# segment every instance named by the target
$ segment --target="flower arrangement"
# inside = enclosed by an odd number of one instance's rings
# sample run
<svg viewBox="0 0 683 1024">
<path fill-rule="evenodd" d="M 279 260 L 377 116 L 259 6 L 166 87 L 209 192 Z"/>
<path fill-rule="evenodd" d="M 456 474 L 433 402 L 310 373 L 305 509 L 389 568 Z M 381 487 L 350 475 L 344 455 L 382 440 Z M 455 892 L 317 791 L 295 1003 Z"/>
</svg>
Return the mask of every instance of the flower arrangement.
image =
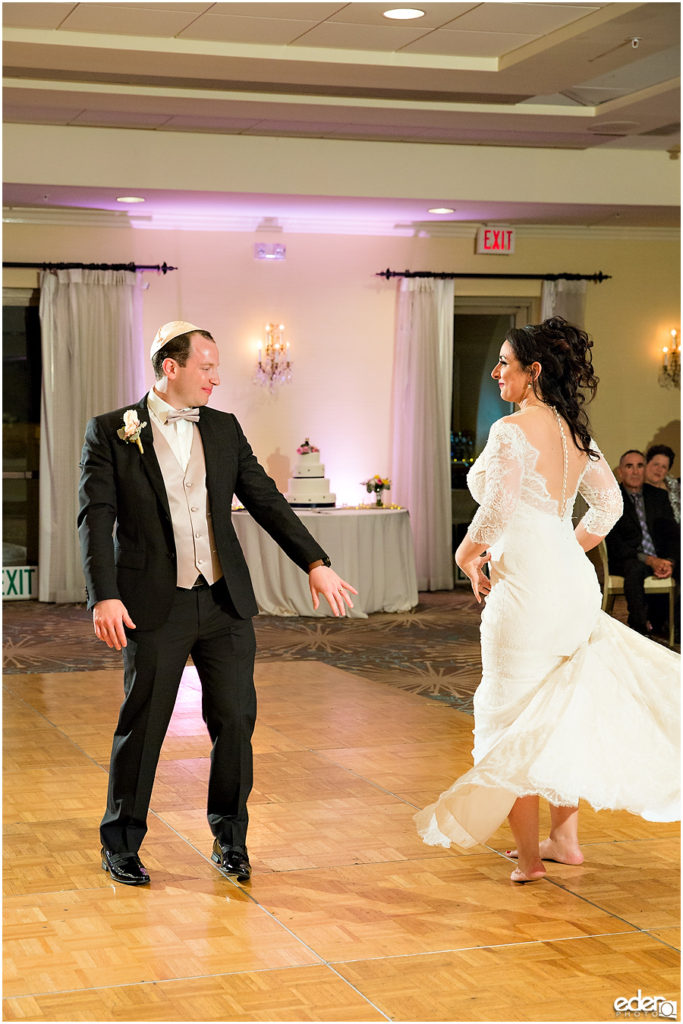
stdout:
<svg viewBox="0 0 683 1024">
<path fill-rule="evenodd" d="M 390 489 L 391 485 L 391 481 L 378 475 L 360 483 L 366 488 L 368 493 L 375 493 L 376 497 L 376 505 L 381 507 L 383 505 L 382 496 L 382 491 Z"/>
<path fill-rule="evenodd" d="M 140 438 L 141 429 L 146 426 L 146 421 L 140 424 L 136 411 L 132 409 L 129 409 L 124 412 L 123 419 L 123 426 L 117 430 L 117 436 L 123 441 L 137 444 L 141 454 L 143 454 L 143 447 Z"/>
<path fill-rule="evenodd" d="M 311 444 L 308 438 L 306 438 L 302 445 L 297 448 L 297 454 L 309 454 L 314 453 L 320 451 L 317 447 Z"/>
</svg>

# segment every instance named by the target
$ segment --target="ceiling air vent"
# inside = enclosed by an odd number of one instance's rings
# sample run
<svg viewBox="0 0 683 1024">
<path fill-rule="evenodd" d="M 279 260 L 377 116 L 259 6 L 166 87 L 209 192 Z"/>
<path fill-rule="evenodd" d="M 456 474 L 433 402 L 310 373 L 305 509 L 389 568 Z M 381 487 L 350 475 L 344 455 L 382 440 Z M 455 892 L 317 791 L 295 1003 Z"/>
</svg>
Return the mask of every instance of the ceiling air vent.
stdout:
<svg viewBox="0 0 683 1024">
<path fill-rule="evenodd" d="M 639 127 L 638 122 L 630 121 L 617 121 L 609 122 L 605 121 L 598 124 L 589 125 L 586 130 L 592 134 L 610 136 L 623 136 L 635 133 L 633 131 Z"/>
<path fill-rule="evenodd" d="M 667 136 L 677 134 L 680 130 L 680 122 L 676 122 L 639 133 L 640 135 L 647 136 Z"/>
</svg>

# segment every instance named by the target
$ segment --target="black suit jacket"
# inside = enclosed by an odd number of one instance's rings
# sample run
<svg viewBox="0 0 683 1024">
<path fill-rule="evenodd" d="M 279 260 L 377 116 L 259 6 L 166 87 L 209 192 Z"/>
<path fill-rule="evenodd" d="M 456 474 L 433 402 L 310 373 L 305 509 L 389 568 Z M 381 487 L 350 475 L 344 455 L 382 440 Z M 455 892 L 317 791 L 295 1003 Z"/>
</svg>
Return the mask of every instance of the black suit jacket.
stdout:
<svg viewBox="0 0 683 1024">
<path fill-rule="evenodd" d="M 644 483 L 643 494 L 646 522 L 658 556 L 678 562 L 679 558 L 680 534 L 669 501 L 667 491 Z M 642 532 L 633 501 L 629 493 L 620 484 L 623 498 L 623 514 L 606 537 L 606 541 L 610 571 L 619 575 L 625 561 L 636 558 L 642 547 Z"/>
<path fill-rule="evenodd" d="M 154 447 L 146 395 L 134 408 L 145 427 L 141 430 L 142 455 L 135 443 L 123 441 L 117 436 L 125 409 L 120 409 L 91 419 L 87 425 L 81 460 L 78 526 L 89 608 L 102 599 L 122 599 L 138 629 L 153 629 L 162 624 L 169 614 L 177 582 L 175 545 L 166 490 Z M 246 619 L 258 612 L 248 568 L 230 518 L 233 494 L 304 572 L 312 562 L 327 557 L 258 462 L 235 416 L 203 407 L 198 424 L 204 450 L 208 496 L 217 551 L 231 600 L 239 616 Z"/>
</svg>

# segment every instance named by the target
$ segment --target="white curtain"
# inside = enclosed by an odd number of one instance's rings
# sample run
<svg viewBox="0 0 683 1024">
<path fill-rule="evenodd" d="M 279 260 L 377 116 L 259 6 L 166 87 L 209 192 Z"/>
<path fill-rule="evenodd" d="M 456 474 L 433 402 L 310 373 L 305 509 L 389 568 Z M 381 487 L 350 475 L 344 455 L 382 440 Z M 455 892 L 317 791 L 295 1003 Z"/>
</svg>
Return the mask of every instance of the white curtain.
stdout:
<svg viewBox="0 0 683 1024">
<path fill-rule="evenodd" d="M 587 282 L 583 280 L 562 280 L 553 281 L 543 281 L 541 295 L 541 319 L 545 320 L 555 315 L 562 317 L 574 326 L 584 328 L 585 322 L 585 306 Z"/>
<path fill-rule="evenodd" d="M 392 499 L 409 509 L 415 545 L 418 590 L 453 589 L 452 526 L 450 462 L 450 434 L 453 346 L 454 288 L 452 280 L 402 278 L 399 292 L 394 365 L 393 409 Z"/>
<path fill-rule="evenodd" d="M 41 273 L 40 309 L 43 371 L 41 406 L 40 484 L 39 600 L 61 603 L 84 601 L 85 595 L 76 528 L 79 463 L 85 428 L 88 418 L 138 400 L 144 391 L 144 361 L 141 314 L 141 286 L 136 272 L 76 269 Z"/>
</svg>

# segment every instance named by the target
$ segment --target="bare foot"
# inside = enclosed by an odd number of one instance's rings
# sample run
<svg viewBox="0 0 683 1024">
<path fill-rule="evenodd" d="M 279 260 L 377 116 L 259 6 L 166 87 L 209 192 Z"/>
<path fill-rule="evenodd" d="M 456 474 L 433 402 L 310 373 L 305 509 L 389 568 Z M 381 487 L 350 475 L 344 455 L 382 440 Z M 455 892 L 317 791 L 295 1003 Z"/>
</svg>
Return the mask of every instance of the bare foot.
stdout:
<svg viewBox="0 0 683 1024">
<path fill-rule="evenodd" d="M 572 865 L 581 865 L 584 861 L 584 856 L 580 848 L 577 844 L 570 844 L 561 840 L 548 838 L 540 842 L 539 847 L 540 856 L 541 860 L 545 860 Z M 506 855 L 517 859 L 517 850 L 507 850 Z"/>
<path fill-rule="evenodd" d="M 523 883 L 532 882 L 541 879 L 546 875 L 546 871 L 542 864 L 540 866 L 529 871 L 525 872 L 517 868 L 512 872 L 510 877 L 512 882 L 519 883 Z"/>
</svg>

